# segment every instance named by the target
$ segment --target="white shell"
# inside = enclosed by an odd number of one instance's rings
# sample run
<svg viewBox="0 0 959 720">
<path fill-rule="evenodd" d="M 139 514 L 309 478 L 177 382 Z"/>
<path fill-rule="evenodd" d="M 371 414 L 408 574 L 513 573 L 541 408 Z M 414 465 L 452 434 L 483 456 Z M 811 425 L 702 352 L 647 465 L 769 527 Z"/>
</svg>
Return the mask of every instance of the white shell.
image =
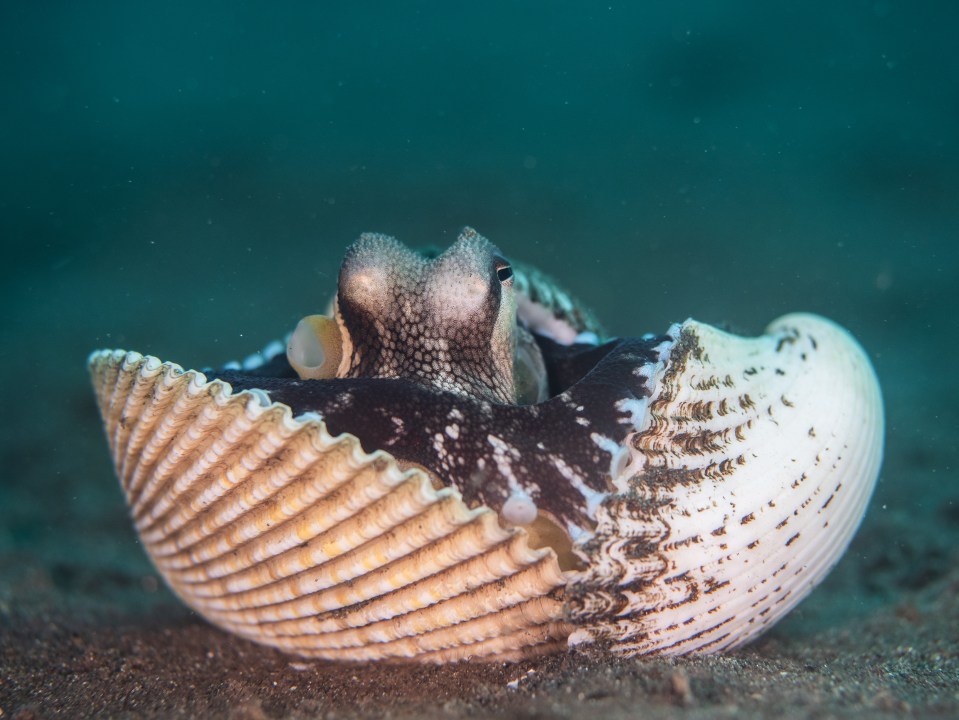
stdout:
<svg viewBox="0 0 959 720">
<path fill-rule="evenodd" d="M 867 359 L 850 336 L 831 322 L 811 315 L 791 315 L 774 322 L 760 339 L 744 339 L 690 320 L 672 329 L 657 364 L 636 369 L 647 378 L 652 397 L 621 409 L 632 413 L 637 430 L 627 438 L 608 495 L 593 511 L 597 523 L 574 540 L 585 569 L 562 571 L 552 548 L 532 549 L 526 531 L 499 520 L 488 507 L 466 508 L 457 489 L 415 467 L 403 468 L 383 450 L 367 455 L 353 436 L 331 437 L 319 415 L 294 416 L 257 390 L 233 393 L 227 384 L 138 353 L 104 350 L 91 355 L 90 366 L 115 465 L 143 543 L 161 574 L 184 601 L 211 622 L 245 637 L 304 656 L 356 660 L 400 657 L 439 662 L 468 658 L 515 659 L 599 640 L 624 654 L 709 652 L 740 645 L 803 598 L 838 560 L 860 521 L 875 482 L 882 451 L 883 421 L 878 384 Z"/>
<path fill-rule="evenodd" d="M 690 320 L 670 334 L 681 338 L 652 376 L 652 391 L 637 432 L 627 440 L 633 461 L 615 482 L 618 493 L 601 506 L 595 535 L 581 544 L 591 568 L 571 583 L 578 601 L 568 614 L 583 625 L 569 639 L 574 644 L 603 639 L 625 654 L 715 652 L 742 645 L 785 614 L 816 586 L 840 558 L 863 517 L 877 477 L 883 448 L 883 413 L 878 383 L 867 358 L 849 334 L 830 321 L 805 313 L 776 319 L 761 338 L 745 339 Z"/>
</svg>

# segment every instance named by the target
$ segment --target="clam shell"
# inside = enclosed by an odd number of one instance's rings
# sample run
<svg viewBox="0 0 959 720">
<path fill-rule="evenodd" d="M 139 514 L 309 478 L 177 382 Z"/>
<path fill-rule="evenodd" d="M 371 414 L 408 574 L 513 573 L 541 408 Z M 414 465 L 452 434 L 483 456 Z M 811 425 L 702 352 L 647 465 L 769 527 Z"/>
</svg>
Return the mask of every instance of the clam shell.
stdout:
<svg viewBox="0 0 959 720">
<path fill-rule="evenodd" d="M 879 385 L 867 357 L 847 332 L 828 320 L 810 314 L 792 314 L 774 321 L 758 339 L 741 338 L 691 320 L 669 333 L 677 339 L 651 371 L 652 394 L 638 413 L 638 431 L 627 438 L 631 464 L 615 481 L 616 491 L 600 508 L 596 532 L 579 546 L 589 560 L 589 570 L 569 583 L 568 616 L 581 626 L 570 638 L 571 644 L 604 640 L 624 654 L 718 652 L 744 644 L 788 612 L 818 584 L 841 557 L 863 517 L 877 477 L 882 456 L 884 425 Z"/>
<path fill-rule="evenodd" d="M 646 380 L 650 397 L 626 402 L 619 410 L 632 416 L 635 428 L 614 456 L 609 494 L 591 512 L 596 522 L 572 546 L 586 568 L 563 571 L 551 547 L 534 548 L 525 530 L 504 524 L 489 507 L 467 507 L 459 491 L 419 467 L 407 467 L 382 450 L 366 453 L 352 435 L 331 436 L 319 414 L 296 416 L 261 391 L 233 392 L 228 384 L 136 352 L 98 351 L 89 364 L 115 466 L 138 533 L 158 570 L 183 601 L 214 624 L 247 638 L 303 656 L 351 660 L 402 658 L 441 662 L 470 658 L 514 660 L 583 643 L 603 642 L 622 654 L 712 652 L 745 643 L 803 598 L 838 560 L 862 517 L 878 472 L 884 431 L 879 390 L 869 362 L 847 332 L 811 314 L 780 318 L 759 339 L 740 338 L 691 320 L 672 328 L 655 364 L 635 368 Z"/>
<path fill-rule="evenodd" d="M 93 354 L 90 365 L 113 457 L 139 535 L 159 572 L 182 600 L 212 623 L 251 639 L 308 657 L 359 660 L 409 656 L 441 662 L 470 657 L 515 658 L 563 646 L 571 628 L 562 619 L 562 602 L 551 594 L 564 580 L 551 550 L 529 548 L 524 531 L 501 528 L 494 513 L 486 508 L 467 508 L 454 488 L 435 488 L 432 479 L 417 467 L 404 470 L 386 452 L 365 453 L 353 436 L 331 437 L 318 416 L 293 418 L 285 406 L 264 402 L 265 395 L 252 392 L 233 393 L 223 381 L 207 382 L 203 374 L 133 352 L 105 351 Z"/>
</svg>

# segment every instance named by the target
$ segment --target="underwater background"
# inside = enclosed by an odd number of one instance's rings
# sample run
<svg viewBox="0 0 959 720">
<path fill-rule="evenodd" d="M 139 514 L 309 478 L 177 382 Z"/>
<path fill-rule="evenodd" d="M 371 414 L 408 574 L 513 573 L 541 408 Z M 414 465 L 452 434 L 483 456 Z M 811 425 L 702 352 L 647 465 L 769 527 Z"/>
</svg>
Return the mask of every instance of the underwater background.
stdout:
<svg viewBox="0 0 959 720">
<path fill-rule="evenodd" d="M 98 347 L 138 350 L 189 367 L 217 366 L 257 350 L 327 304 L 345 247 L 364 231 L 388 232 L 412 246 L 446 246 L 469 224 L 514 258 L 534 264 L 562 282 L 618 336 L 660 332 L 689 316 L 753 335 L 784 312 L 811 310 L 838 321 L 860 341 L 876 365 L 887 408 L 887 452 L 876 495 L 859 534 L 832 576 L 764 641 L 737 654 L 745 674 L 777 673 L 753 661 L 856 635 L 855 664 L 877 662 L 884 706 L 866 681 L 822 700 L 831 714 L 959 713 L 959 372 L 959 53 L 955 51 L 959 5 L 872 0 L 841 3 L 657 2 L 643 3 L 266 3 L 6 2 L 1 5 L 0 236 L 3 246 L 0 327 L 0 408 L 0 718 L 21 709 L 79 714 L 98 698 L 111 713 L 136 712 L 109 693 L 118 680 L 91 659 L 93 670 L 75 669 L 102 633 L 160 631 L 175 658 L 177 632 L 189 627 L 282 669 L 286 659 L 206 628 L 159 583 L 134 536 L 109 459 L 84 364 Z M 447 713 L 542 712 L 535 692 L 507 695 L 488 674 L 447 682 L 431 669 L 431 689 L 357 704 L 324 695 L 314 711 L 434 713 L 436 699 L 456 703 Z M 140 710 L 146 714 L 225 713 L 231 699 L 200 678 L 192 701 L 177 697 Z M 275 701 L 253 675 L 230 691 L 272 717 L 303 712 L 303 694 Z M 613 692 L 592 699 L 573 693 L 556 716 L 621 711 Z M 589 671 L 567 665 L 540 673 L 560 688 L 572 674 Z M 682 669 L 705 682 L 727 666 L 696 664 Z M 666 713 L 684 710 L 653 692 L 646 705 Z M 728 700 L 718 695 L 697 709 L 718 712 Z M 760 713 L 780 698 L 746 705 Z M 493 693 L 484 706 L 475 688 Z"/>
</svg>

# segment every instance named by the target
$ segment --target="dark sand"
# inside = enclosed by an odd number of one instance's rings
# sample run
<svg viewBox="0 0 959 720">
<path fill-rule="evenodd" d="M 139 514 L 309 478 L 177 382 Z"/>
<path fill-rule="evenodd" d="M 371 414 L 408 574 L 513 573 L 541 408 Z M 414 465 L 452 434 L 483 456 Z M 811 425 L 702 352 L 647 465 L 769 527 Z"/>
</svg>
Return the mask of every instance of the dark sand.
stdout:
<svg viewBox="0 0 959 720">
<path fill-rule="evenodd" d="M 417 11 L 290 9 L 232 3 L 165 5 L 163 15 L 120 3 L 2 5 L 0 31 L 8 103 L 0 118 L 0 239 L 4 250 L 0 305 L 0 717 L 520 717 L 959 717 L 959 375 L 955 371 L 959 332 L 959 84 L 953 4 L 811 3 L 787 12 L 755 4 L 669 3 L 650 9 L 516 10 L 512 4 L 471 11 L 423 5 Z M 877 367 L 887 408 L 887 454 L 873 503 L 847 554 L 821 588 L 760 642 L 724 657 L 625 660 L 575 654 L 515 665 L 345 666 L 305 663 L 230 637 L 197 619 L 164 588 L 136 542 L 110 465 L 85 370 L 85 356 L 98 346 L 134 349 L 193 367 L 220 364 L 260 348 L 326 302 L 343 248 L 362 230 L 391 232 L 411 244 L 446 244 L 463 224 L 472 224 L 511 254 L 559 277 L 618 334 L 657 332 L 688 316 L 755 334 L 780 313 L 803 309 L 833 317 L 859 338 Z"/>
<path fill-rule="evenodd" d="M 918 592 L 905 593 L 898 604 L 817 633 L 797 637 L 779 630 L 746 650 L 719 657 L 622 660 L 598 653 L 561 655 L 520 664 L 459 664 L 443 667 L 408 665 L 340 665 L 297 660 L 225 635 L 170 605 L 156 608 L 150 618 L 85 619 L 61 614 L 5 615 L 0 655 L 4 673 L 0 687 L 0 717 L 29 718 L 105 716 L 118 717 L 331 718 L 436 717 L 601 718 L 826 717 L 955 717 L 959 703 L 957 637 L 959 633 L 959 573 L 954 572 Z"/>
</svg>

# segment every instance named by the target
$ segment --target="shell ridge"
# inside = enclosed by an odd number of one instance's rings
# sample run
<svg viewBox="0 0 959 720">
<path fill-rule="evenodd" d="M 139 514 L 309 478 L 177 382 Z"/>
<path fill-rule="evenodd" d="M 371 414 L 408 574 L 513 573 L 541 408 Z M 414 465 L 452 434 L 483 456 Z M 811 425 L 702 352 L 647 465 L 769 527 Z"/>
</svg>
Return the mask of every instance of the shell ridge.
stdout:
<svg viewBox="0 0 959 720">
<path fill-rule="evenodd" d="M 139 418 L 135 412 L 136 406 L 142 402 L 146 394 L 150 392 L 152 385 L 152 379 L 162 372 L 162 366 L 155 362 L 151 362 L 152 358 L 148 356 L 130 364 L 138 365 L 138 373 L 131 376 L 130 387 L 123 399 L 117 398 L 115 394 L 111 399 L 111 403 L 115 402 L 115 407 L 111 407 L 111 419 L 115 417 L 111 442 L 111 447 L 116 455 L 120 457 L 128 457 L 127 449 L 129 440 L 138 424 Z M 114 389 L 114 393 L 120 389 L 118 382 Z M 120 473 L 124 472 L 121 466 Z"/>
<path fill-rule="evenodd" d="M 356 457 L 349 439 L 330 445 L 325 453 L 316 450 L 309 429 L 301 429 L 284 438 L 280 435 L 278 447 L 265 447 L 261 455 L 253 447 L 251 467 L 241 468 L 240 472 L 214 473 L 206 478 L 207 496 L 193 494 L 187 506 L 181 509 L 180 516 L 167 523 L 159 537 L 164 537 L 172 552 L 187 551 L 203 538 L 212 539 L 211 534 L 225 528 L 231 533 L 240 533 L 242 529 L 261 522 L 274 525 L 284 522 L 282 515 L 271 514 L 271 509 L 277 509 L 277 503 L 318 501 L 376 464 L 364 462 Z M 253 431 L 262 440 L 273 435 L 273 428 L 261 426 Z M 248 474 L 256 470 L 269 482 L 247 483 Z M 223 483 L 224 477 L 229 484 L 218 493 L 216 485 Z M 323 474 L 322 482 L 315 482 L 316 474 Z M 205 507 L 201 504 L 205 499 L 209 501 Z"/>
<path fill-rule="evenodd" d="M 141 378 L 140 368 L 148 362 L 151 356 L 144 357 L 138 353 L 118 350 L 102 352 L 93 356 L 94 366 L 91 370 L 94 380 L 96 393 L 101 405 L 101 410 L 111 443 L 111 453 L 114 458 L 118 476 L 126 493 L 136 484 L 136 465 L 144 462 L 144 454 L 139 447 L 118 447 L 115 442 L 116 427 L 131 421 L 122 414 L 126 402 L 122 399 L 132 392 Z M 133 413 L 137 436 L 147 433 L 157 420 L 158 412 Z M 161 373 L 154 373 L 149 386 L 164 382 L 168 373 L 168 368 L 164 367 Z M 156 443 L 159 439 L 154 435 L 151 439 Z M 130 461 L 134 462 L 134 468 L 130 467 Z"/>
<path fill-rule="evenodd" d="M 134 458 L 134 464 L 127 475 L 129 479 L 125 486 L 130 496 L 131 513 L 138 521 L 144 511 L 157 496 L 162 497 L 167 488 L 174 482 L 178 469 L 189 467 L 202 443 L 208 442 L 218 427 L 236 419 L 239 409 L 236 403 L 225 408 L 216 403 L 211 407 L 207 401 L 216 387 L 201 381 L 191 372 L 179 372 L 177 366 L 165 363 L 165 372 L 157 380 L 150 402 L 140 410 L 148 423 L 159 416 L 159 423 L 153 427 L 149 441 Z M 164 411 L 168 400 L 173 402 L 171 412 Z"/>
<path fill-rule="evenodd" d="M 560 575 L 550 566 L 550 557 L 544 556 L 530 563 L 523 563 L 522 553 L 516 554 L 521 543 L 515 536 L 488 548 L 484 552 L 389 592 L 418 596 L 413 604 L 402 603 L 401 612 L 369 614 L 330 610 L 313 615 L 294 616 L 252 621 L 275 637 L 298 637 L 302 625 L 307 625 L 327 642 L 339 642 L 340 637 L 354 638 L 370 633 L 369 642 L 387 642 L 386 633 L 395 632 L 395 639 L 428 633 L 434 629 L 445 629 L 544 596 L 561 582 Z M 462 569 L 465 575 L 454 584 L 446 583 L 445 575 L 454 575 Z M 388 598 L 385 594 L 364 601 L 365 606 Z M 466 577 L 466 569 L 479 572 L 478 576 Z M 432 582 L 441 583 L 442 587 L 430 587 Z M 363 605 L 358 603 L 355 610 L 363 610 Z M 372 639 L 379 632 L 379 639 Z"/>
<path fill-rule="evenodd" d="M 377 488 L 375 478 L 364 480 L 375 486 L 365 491 L 349 486 L 340 486 L 321 505 L 310 507 L 308 520 L 316 513 L 323 524 L 315 534 L 290 525 L 292 519 L 247 538 L 240 542 L 221 565 L 212 565 L 199 559 L 180 575 L 182 581 L 203 583 L 216 582 L 223 583 L 222 592 L 236 594 L 255 590 L 274 582 L 284 580 L 305 571 L 316 569 L 362 547 L 375 538 L 371 533 L 391 533 L 399 526 L 413 518 L 418 517 L 440 501 L 423 492 L 423 486 L 430 487 L 429 479 L 412 477 L 397 485 L 381 483 Z M 356 533 L 358 539 L 345 543 L 343 539 L 332 542 L 335 528 L 341 534 Z M 233 557 L 235 553 L 242 553 L 238 560 Z M 399 497 L 410 500 L 405 505 Z"/>
<path fill-rule="evenodd" d="M 322 566 L 315 568 L 299 579 L 301 584 L 289 599 L 250 608 L 252 621 L 258 622 L 262 613 L 282 612 L 281 620 L 312 617 L 314 622 L 322 622 L 325 615 L 340 623 L 351 614 L 360 611 L 362 617 L 368 618 L 376 602 L 389 607 L 393 600 L 389 595 L 403 591 L 407 596 L 421 594 L 425 588 L 428 592 L 416 601 L 422 607 L 435 601 L 442 588 L 436 587 L 438 577 L 466 561 L 473 560 L 508 541 L 510 536 L 499 528 L 492 514 L 488 512 L 465 522 L 454 504 L 446 506 L 445 511 L 454 516 L 443 518 L 438 531 L 446 530 L 438 538 L 389 563 L 366 571 L 354 579 L 331 584 L 312 592 L 308 586 L 311 575 L 322 571 Z M 463 534 L 477 538 L 472 555 L 464 556 L 459 537 Z"/>
<path fill-rule="evenodd" d="M 287 447 L 291 452 L 283 455 L 269 471 L 271 478 L 269 488 L 275 490 L 268 494 L 262 493 L 257 502 L 247 501 L 247 507 L 234 503 L 230 505 L 228 496 L 202 514 L 196 516 L 173 533 L 157 543 L 154 547 L 160 556 L 178 555 L 182 561 L 194 565 L 197 570 L 227 553 L 239 550 L 240 545 L 271 529 L 278 532 L 289 527 L 287 523 L 296 510 L 320 504 L 329 504 L 330 498 L 341 496 L 344 488 L 369 469 L 370 465 L 358 467 L 347 461 L 354 456 L 346 442 L 331 446 L 325 454 L 314 449 L 309 429 L 305 429 L 292 436 Z M 304 542 L 309 537 L 303 536 L 297 539 Z"/>
<path fill-rule="evenodd" d="M 218 501 L 238 490 L 244 482 L 266 459 L 259 456 L 257 445 L 257 427 L 254 421 L 237 402 L 230 409 L 234 411 L 229 423 L 215 433 L 209 432 L 197 440 L 190 453 L 164 474 L 173 480 L 163 493 L 139 518 L 144 534 L 151 535 L 155 526 L 157 534 L 167 535 L 176 531 L 188 520 L 205 513 Z M 172 510 L 177 511 L 164 521 L 165 516 Z"/>
<path fill-rule="evenodd" d="M 319 635 L 305 634 L 296 626 L 275 629 L 287 649 L 345 649 L 369 646 L 381 656 L 401 656 L 411 654 L 406 648 L 412 644 L 418 653 L 446 648 L 454 644 L 474 643 L 496 635 L 498 627 L 507 622 L 517 628 L 556 620 L 561 614 L 561 603 L 545 596 L 562 580 L 544 573 L 540 565 L 550 560 L 544 557 L 535 564 L 525 566 L 513 574 L 500 578 L 493 587 L 486 581 L 477 580 L 461 592 L 427 606 L 358 626 L 346 626 L 326 631 Z"/>
<path fill-rule="evenodd" d="M 170 371 L 164 378 L 158 380 L 151 388 L 151 401 L 149 411 L 145 410 L 135 414 L 134 424 L 125 448 L 121 450 L 115 448 L 114 453 L 121 460 L 117 464 L 117 473 L 128 497 L 131 508 L 141 501 L 141 497 L 147 477 L 146 467 L 153 467 L 151 460 L 155 455 L 159 443 L 169 430 L 165 419 L 181 415 L 183 402 L 188 396 L 188 383 L 181 380 Z"/>
</svg>

